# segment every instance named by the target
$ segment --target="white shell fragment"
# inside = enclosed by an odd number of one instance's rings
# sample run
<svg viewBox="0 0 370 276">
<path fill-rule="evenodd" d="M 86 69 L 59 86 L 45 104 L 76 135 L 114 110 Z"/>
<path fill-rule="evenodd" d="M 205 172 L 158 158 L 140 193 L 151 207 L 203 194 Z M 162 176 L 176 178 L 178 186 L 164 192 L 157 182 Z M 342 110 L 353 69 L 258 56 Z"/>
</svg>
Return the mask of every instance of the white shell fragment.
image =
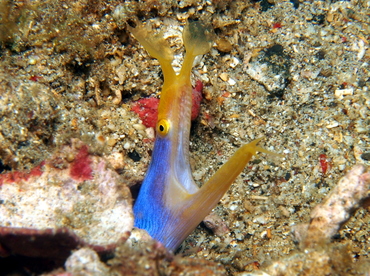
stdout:
<svg viewBox="0 0 370 276">
<path fill-rule="evenodd" d="M 90 155 L 87 150 L 87 146 L 83 146 L 75 144 L 71 147 L 65 147 L 42 165 L 39 172 L 16 178 L 6 177 L 0 179 L 3 183 L 0 187 L 0 227 L 13 227 L 37 229 L 57 229 L 66 227 L 74 232 L 80 238 L 89 244 L 100 246 L 105 246 L 116 243 L 133 228 L 133 218 L 130 193 L 127 186 L 122 183 L 120 177 L 113 169 L 109 168 L 107 162 L 101 157 Z"/>
</svg>

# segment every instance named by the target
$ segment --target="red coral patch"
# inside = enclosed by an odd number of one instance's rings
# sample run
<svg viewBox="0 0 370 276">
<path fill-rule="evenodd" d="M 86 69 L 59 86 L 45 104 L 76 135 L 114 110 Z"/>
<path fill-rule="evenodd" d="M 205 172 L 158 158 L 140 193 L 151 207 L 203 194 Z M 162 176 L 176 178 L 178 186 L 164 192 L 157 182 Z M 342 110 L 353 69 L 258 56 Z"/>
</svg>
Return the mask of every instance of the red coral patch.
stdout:
<svg viewBox="0 0 370 276">
<path fill-rule="evenodd" d="M 320 154 L 319 159 L 319 161 L 321 168 L 323 174 L 326 174 L 328 170 L 329 168 L 330 170 L 331 166 L 329 158 L 324 154 Z"/>
<path fill-rule="evenodd" d="M 39 165 L 35 167 L 30 171 L 29 172 L 19 171 L 11 172 L 3 174 L 0 174 L 0 185 L 4 184 L 5 183 L 17 183 L 21 181 L 26 181 L 31 177 L 35 177 L 40 176 L 43 174 L 42 167 L 43 167 L 45 163 L 44 161 L 39 164 Z"/>
<path fill-rule="evenodd" d="M 90 158 L 89 157 L 88 148 L 86 145 L 82 146 L 77 155 L 75 159 L 72 163 L 70 169 L 70 174 L 71 178 L 78 181 L 82 181 L 89 180 L 93 178 L 92 173 L 91 162 L 92 162 Z"/>
<path fill-rule="evenodd" d="M 132 104 L 131 110 L 137 114 L 138 114 L 143 124 L 147 127 L 151 127 L 155 128 L 158 115 L 158 111 L 159 99 L 151 97 L 152 98 L 147 98 L 141 99 Z M 198 116 L 200 111 L 200 105 L 202 98 L 202 94 L 203 86 L 202 81 L 198 80 L 192 92 L 192 107 L 191 120 L 195 120 Z"/>
<path fill-rule="evenodd" d="M 192 105 L 191 120 L 195 120 L 198 116 L 200 111 L 200 104 L 202 100 L 202 96 L 203 84 L 200 80 L 197 80 L 195 87 L 193 88 L 192 99 Z"/>
<path fill-rule="evenodd" d="M 159 99 L 151 97 L 152 98 L 147 98 L 141 99 L 134 103 L 132 106 L 131 110 L 139 115 L 139 116 L 143 123 L 146 127 L 151 127 L 155 128 L 156 123 L 158 115 L 158 111 Z"/>
</svg>

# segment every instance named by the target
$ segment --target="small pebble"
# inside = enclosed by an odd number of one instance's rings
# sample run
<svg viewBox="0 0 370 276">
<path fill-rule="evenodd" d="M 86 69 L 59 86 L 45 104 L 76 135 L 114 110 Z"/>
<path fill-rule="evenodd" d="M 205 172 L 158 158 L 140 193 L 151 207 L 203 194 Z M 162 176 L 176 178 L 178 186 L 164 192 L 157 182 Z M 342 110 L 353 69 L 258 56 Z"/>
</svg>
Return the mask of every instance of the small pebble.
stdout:
<svg viewBox="0 0 370 276">
<path fill-rule="evenodd" d="M 224 52 L 230 52 L 232 49 L 233 48 L 232 45 L 227 39 L 223 38 L 216 41 L 216 47 L 219 51 Z"/>
<path fill-rule="evenodd" d="M 218 76 L 222 79 L 221 80 L 225 81 L 225 82 L 229 80 L 229 77 L 227 73 L 222 73 Z"/>
<path fill-rule="evenodd" d="M 368 161 L 370 161 L 370 152 L 365 152 L 367 153 L 363 153 L 361 156 L 362 159 Z"/>
<path fill-rule="evenodd" d="M 126 142 L 123 147 L 124 147 L 124 149 L 128 150 L 130 147 L 131 146 L 129 142 Z"/>
</svg>

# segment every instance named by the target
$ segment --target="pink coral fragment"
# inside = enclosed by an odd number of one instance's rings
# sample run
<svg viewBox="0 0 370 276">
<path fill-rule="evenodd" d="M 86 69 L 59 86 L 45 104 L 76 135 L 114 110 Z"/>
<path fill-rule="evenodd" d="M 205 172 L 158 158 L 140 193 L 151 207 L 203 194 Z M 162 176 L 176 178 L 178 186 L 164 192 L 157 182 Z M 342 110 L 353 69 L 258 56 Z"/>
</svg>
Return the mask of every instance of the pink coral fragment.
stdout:
<svg viewBox="0 0 370 276">
<path fill-rule="evenodd" d="M 293 231 L 294 238 L 301 244 L 302 248 L 313 247 L 325 240 L 329 239 L 335 235 L 343 224 L 349 219 L 354 211 L 361 206 L 362 202 L 369 197 L 370 183 L 370 174 L 365 166 L 361 165 L 356 165 L 343 177 L 339 180 L 338 184 L 334 187 L 326 197 L 321 204 L 317 205 L 311 212 L 311 219 L 309 224 L 305 224 L 297 225 Z"/>
</svg>

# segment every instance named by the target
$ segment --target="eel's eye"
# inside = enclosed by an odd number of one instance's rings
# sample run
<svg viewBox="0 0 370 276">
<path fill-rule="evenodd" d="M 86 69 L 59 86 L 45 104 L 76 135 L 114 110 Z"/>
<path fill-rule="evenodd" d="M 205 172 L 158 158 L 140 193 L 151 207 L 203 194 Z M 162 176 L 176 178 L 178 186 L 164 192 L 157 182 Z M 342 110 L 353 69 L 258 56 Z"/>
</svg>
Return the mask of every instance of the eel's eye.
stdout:
<svg viewBox="0 0 370 276">
<path fill-rule="evenodd" d="M 169 132 L 170 128 L 170 124 L 168 120 L 164 119 L 162 119 L 158 121 L 156 128 L 157 133 L 162 134 L 160 135 L 165 135 Z"/>
</svg>

